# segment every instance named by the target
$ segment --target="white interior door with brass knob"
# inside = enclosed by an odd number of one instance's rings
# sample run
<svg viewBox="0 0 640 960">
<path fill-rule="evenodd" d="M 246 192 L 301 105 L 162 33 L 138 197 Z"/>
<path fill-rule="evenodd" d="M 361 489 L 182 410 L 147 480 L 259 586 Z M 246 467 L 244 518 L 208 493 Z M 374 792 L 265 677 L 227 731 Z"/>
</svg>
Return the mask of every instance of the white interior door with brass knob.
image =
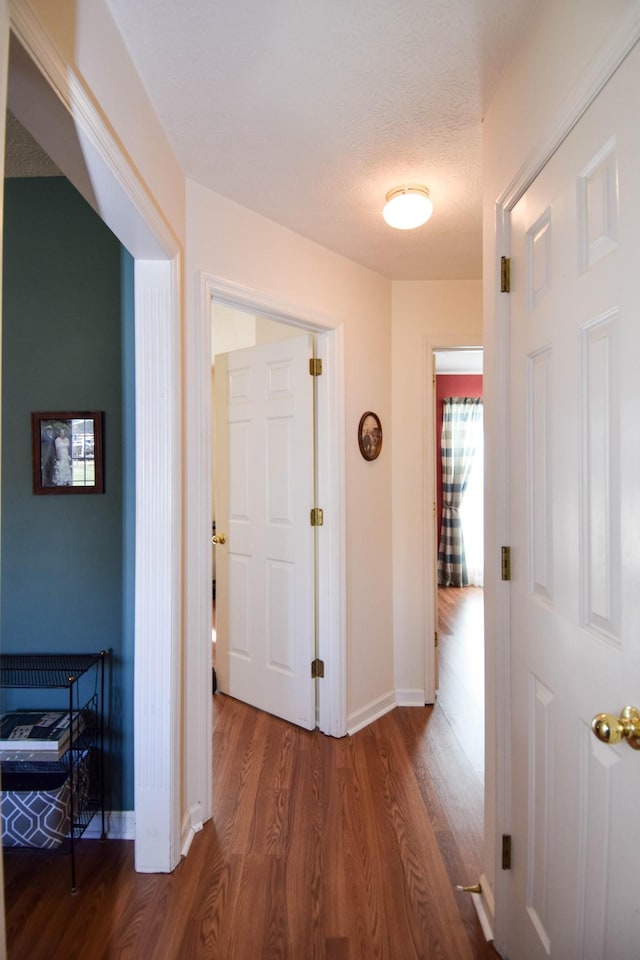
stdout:
<svg viewBox="0 0 640 960">
<path fill-rule="evenodd" d="M 637 899 L 638 856 L 637 805 L 640 794 L 640 756 L 621 738 L 605 744 L 591 733 L 592 718 L 599 713 L 619 714 L 625 704 L 640 704 L 640 259 L 640 126 L 636 109 L 640 82 L 640 50 L 636 47 L 514 208 L 511 223 L 510 365 L 511 597 L 511 716 L 513 865 L 509 876 L 511 953 L 516 959 L 629 960 L 640 955 L 640 912 Z"/>
<path fill-rule="evenodd" d="M 314 417 L 313 380 L 308 369 L 313 350 L 312 335 L 305 334 L 282 341 L 264 344 L 216 356 L 216 539 L 216 673 L 220 691 L 311 730 L 315 725 L 315 682 L 310 674 L 315 647 L 315 594 L 314 531 L 309 520 L 314 501 Z"/>
</svg>

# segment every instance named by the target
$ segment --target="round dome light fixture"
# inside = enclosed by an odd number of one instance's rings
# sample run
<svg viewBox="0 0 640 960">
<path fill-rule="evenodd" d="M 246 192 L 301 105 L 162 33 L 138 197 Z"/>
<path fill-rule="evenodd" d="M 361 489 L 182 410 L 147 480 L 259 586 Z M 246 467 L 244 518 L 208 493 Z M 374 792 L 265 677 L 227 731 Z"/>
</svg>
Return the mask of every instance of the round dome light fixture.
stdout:
<svg viewBox="0 0 640 960">
<path fill-rule="evenodd" d="M 420 185 L 406 185 L 390 190 L 386 196 L 386 203 L 383 209 L 383 217 L 387 224 L 396 229 L 407 230 L 416 228 L 427 222 L 433 213 L 433 204 L 429 196 L 429 189 Z"/>
</svg>

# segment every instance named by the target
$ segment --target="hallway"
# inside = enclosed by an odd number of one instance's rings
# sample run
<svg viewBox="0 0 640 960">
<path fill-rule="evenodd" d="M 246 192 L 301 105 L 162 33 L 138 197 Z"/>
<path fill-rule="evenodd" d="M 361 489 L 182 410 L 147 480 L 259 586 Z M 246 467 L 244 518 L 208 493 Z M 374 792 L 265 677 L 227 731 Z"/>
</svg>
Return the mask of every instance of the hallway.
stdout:
<svg viewBox="0 0 640 960">
<path fill-rule="evenodd" d="M 470 897 L 455 890 L 456 883 L 476 883 L 480 873 L 482 784 L 442 707 L 398 708 L 351 737 L 338 740 L 294 727 L 223 695 L 213 697 L 214 819 L 195 837 L 189 855 L 172 875 L 139 875 L 133 871 L 133 843 L 82 841 L 78 853 L 79 894 L 71 898 L 67 857 L 24 855 L 5 856 L 9 960 L 71 960 L 77 956 L 103 960 L 144 957 L 153 960 L 414 960 L 489 960 L 498 956 L 485 941 Z M 449 669 L 443 651 L 443 682 Z"/>
</svg>

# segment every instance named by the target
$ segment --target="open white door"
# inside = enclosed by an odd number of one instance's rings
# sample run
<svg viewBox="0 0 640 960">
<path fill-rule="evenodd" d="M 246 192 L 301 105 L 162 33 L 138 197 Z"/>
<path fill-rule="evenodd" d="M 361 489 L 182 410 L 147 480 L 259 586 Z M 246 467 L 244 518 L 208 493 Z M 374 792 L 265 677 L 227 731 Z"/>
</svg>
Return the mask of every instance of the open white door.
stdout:
<svg viewBox="0 0 640 960">
<path fill-rule="evenodd" d="M 625 742 L 607 746 L 591 733 L 591 719 L 602 710 L 617 715 L 626 704 L 640 705 L 640 448 L 638 374 L 640 343 L 638 260 L 640 229 L 640 124 L 637 117 L 640 50 L 636 47 L 516 206 L 512 215 L 511 274 L 511 489 L 512 813 L 513 857 L 510 894 L 509 956 L 520 959 L 628 960 L 640 956 L 640 913 L 637 896 L 638 852 L 637 799 L 640 794 L 640 754 Z"/>
<path fill-rule="evenodd" d="M 308 365 L 313 353 L 312 336 L 306 335 L 216 356 L 216 535 L 226 540 L 218 543 L 216 560 L 217 672 L 220 691 L 308 729 L 315 727 L 315 682 L 310 676 L 315 644 L 314 529 L 309 522 L 314 501 L 314 417 L 313 382 Z"/>
</svg>

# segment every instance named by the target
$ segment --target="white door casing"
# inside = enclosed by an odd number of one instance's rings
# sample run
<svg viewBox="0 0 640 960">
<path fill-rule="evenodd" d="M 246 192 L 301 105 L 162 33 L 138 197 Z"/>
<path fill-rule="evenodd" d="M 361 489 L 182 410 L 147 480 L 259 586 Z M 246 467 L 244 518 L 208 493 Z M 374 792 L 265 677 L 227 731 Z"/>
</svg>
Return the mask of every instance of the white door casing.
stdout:
<svg viewBox="0 0 640 960">
<path fill-rule="evenodd" d="M 425 427 L 425 436 L 428 440 L 423 447 L 424 504 L 423 557 L 424 583 L 430 585 L 424 592 L 425 614 L 425 644 L 424 703 L 435 703 L 438 684 L 438 652 L 436 648 L 436 636 L 438 629 L 437 564 L 440 535 L 437 519 L 437 511 L 433 509 L 437 501 L 437 446 L 440 441 L 439 425 L 437 421 L 435 371 L 435 353 L 443 351 L 472 350 L 483 350 L 483 345 L 458 335 L 441 335 L 436 339 L 424 338 L 423 345 L 423 421 Z"/>
<path fill-rule="evenodd" d="M 507 951 L 523 959 L 580 957 L 625 960 L 636 955 L 640 938 L 640 916 L 635 905 L 635 854 L 632 843 L 635 797 L 640 789 L 640 756 L 627 745 L 607 746 L 594 739 L 589 722 L 598 711 L 618 713 L 625 703 L 640 705 L 640 594 L 637 589 L 640 541 L 634 531 L 639 509 L 635 490 L 640 461 L 634 364 L 640 351 L 640 295 L 634 277 L 640 191 L 636 172 L 640 155 L 640 137 L 632 106 L 640 75 L 640 50 L 634 50 L 515 207 L 511 218 L 511 323 L 510 448 L 512 581 L 511 585 L 511 810 L 514 853 L 509 895 L 510 923 Z"/>
<path fill-rule="evenodd" d="M 315 685 L 310 672 L 315 647 L 314 530 L 309 521 L 314 502 L 314 435 L 313 380 L 309 371 L 309 359 L 314 355 L 311 335 L 303 334 L 298 337 L 239 350 L 216 357 L 216 434 L 224 444 L 215 453 L 219 480 L 216 508 L 216 532 L 225 536 L 227 542 L 217 544 L 217 672 L 221 691 L 308 729 L 315 727 Z"/>
</svg>

